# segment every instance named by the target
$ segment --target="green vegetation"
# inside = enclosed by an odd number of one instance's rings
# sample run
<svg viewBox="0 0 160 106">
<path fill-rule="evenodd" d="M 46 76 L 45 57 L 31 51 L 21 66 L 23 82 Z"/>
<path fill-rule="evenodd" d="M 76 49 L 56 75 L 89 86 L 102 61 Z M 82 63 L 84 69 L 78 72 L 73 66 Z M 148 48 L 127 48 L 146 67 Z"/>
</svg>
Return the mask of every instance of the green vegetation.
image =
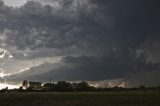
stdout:
<svg viewBox="0 0 160 106">
<path fill-rule="evenodd" d="M 85 92 L 87 93 L 82 92 L 76 93 L 70 93 L 62 92 L 58 93 L 48 92 L 28 93 L 0 93 L 0 106 L 160 106 L 160 92 L 155 92 L 157 91 L 151 92 L 140 92 L 136 91 L 138 92 L 112 92 L 106 93 L 102 92 L 96 93 Z"/>
</svg>

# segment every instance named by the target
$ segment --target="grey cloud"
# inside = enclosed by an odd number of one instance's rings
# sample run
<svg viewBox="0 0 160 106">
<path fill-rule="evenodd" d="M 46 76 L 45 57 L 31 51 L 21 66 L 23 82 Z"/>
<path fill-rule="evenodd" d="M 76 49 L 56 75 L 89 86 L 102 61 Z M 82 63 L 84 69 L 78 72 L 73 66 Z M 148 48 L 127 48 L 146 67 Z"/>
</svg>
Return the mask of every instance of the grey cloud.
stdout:
<svg viewBox="0 0 160 106">
<path fill-rule="evenodd" d="M 1 33 L 6 37 L 4 41 L 0 39 L 0 43 L 5 43 L 5 46 L 14 47 L 18 48 L 18 50 L 30 50 L 28 59 L 37 58 L 48 56 L 51 57 L 56 55 L 65 57 L 62 63 L 66 63 L 64 67 L 60 67 L 53 71 L 40 75 L 41 77 L 49 74 L 53 75 L 55 79 L 76 79 L 99 80 L 108 78 L 125 77 L 135 72 L 159 70 L 159 60 L 155 61 L 156 57 L 159 57 L 158 48 L 160 44 L 155 42 L 159 42 L 159 16 L 159 8 L 157 0 L 121 0 L 84 0 L 48 0 L 46 1 L 40 0 L 30 1 L 18 8 L 9 7 L 0 2 L 0 25 Z M 141 51 L 140 53 L 136 51 Z"/>
<path fill-rule="evenodd" d="M 144 73 L 145 74 L 155 72 L 160 69 L 160 64 L 148 63 L 145 62 L 144 56 L 141 56 L 137 57 L 137 59 L 133 61 L 129 56 L 120 58 L 120 56 L 117 57 L 117 54 L 116 54 L 111 57 L 107 56 L 98 57 L 92 56 L 84 56 L 86 55 L 76 57 L 70 56 L 64 57 L 61 61 L 60 63 L 55 63 L 53 64 L 49 63 L 45 64 L 32 68 L 29 70 L 22 73 L 18 74 L 14 76 L 10 76 L 8 79 L 12 78 L 15 80 L 21 80 L 25 79 L 32 80 L 38 80 L 45 81 L 49 79 L 50 78 L 55 81 L 60 80 L 83 80 L 92 81 L 99 80 L 114 79 L 121 78 L 129 80 L 129 81 L 134 79 L 133 75 L 135 75 L 139 73 L 140 74 Z M 139 80 L 139 84 L 143 82 Z M 138 78 L 142 79 L 139 77 L 138 77 Z M 132 73 L 132 77 L 131 75 Z"/>
<path fill-rule="evenodd" d="M 95 43 L 100 47 L 108 45 L 112 47 L 115 42 L 117 44 L 114 46 L 120 45 L 124 46 L 128 45 L 130 47 L 138 48 L 139 44 L 143 42 L 149 35 L 144 31 L 150 28 L 152 32 L 155 31 L 157 32 L 156 28 L 152 28 L 153 25 L 158 25 L 150 15 L 154 15 L 158 17 L 156 8 L 154 9 L 152 5 L 153 4 L 156 4 L 157 1 L 152 2 L 152 3 L 149 7 L 145 6 L 151 2 L 148 1 L 141 1 L 139 2 L 130 0 L 128 1 L 114 1 L 112 2 L 108 0 L 96 1 L 98 0 L 88 1 L 83 3 L 82 1 L 76 0 L 80 4 L 75 4 L 75 1 L 71 0 L 66 1 L 62 0 L 60 1 L 52 1 L 55 2 L 60 2 L 60 8 L 56 7 L 53 7 L 49 5 L 43 5 L 38 2 L 34 1 L 29 1 L 23 6 L 17 9 L 12 9 L 6 6 L 1 6 L 10 9 L 3 9 L 8 12 L 1 12 L 6 16 L 10 16 L 7 22 L 5 22 L 6 28 L 17 32 L 17 37 L 8 37 L 8 43 L 14 44 L 18 47 L 23 49 L 27 46 L 32 49 L 43 47 L 60 48 L 67 47 L 73 45 L 83 46 L 89 45 Z M 22 42 L 17 43 L 16 41 L 17 39 Z M 151 13 L 152 10 L 155 13 Z M 113 44 L 109 42 L 111 40 Z M 106 44 L 107 41 L 110 44 Z"/>
<path fill-rule="evenodd" d="M 24 49 L 28 47 L 28 48 L 35 49 L 40 47 L 55 48 L 62 48 L 74 45 L 81 46 L 86 46 L 93 42 L 88 42 L 89 40 L 93 40 L 93 41 L 97 39 L 97 37 L 96 33 L 105 33 L 102 29 L 97 27 L 95 22 L 95 13 L 94 8 L 97 8 L 88 1 L 88 5 L 80 1 L 79 0 L 80 4 L 75 4 L 75 2 L 71 0 L 72 1 L 62 1 L 64 0 L 60 1 L 62 2 L 60 8 L 53 7 L 49 5 L 43 5 L 38 2 L 34 1 L 29 1 L 23 6 L 19 8 L 14 8 L 9 10 L 11 11 L 4 13 L 8 13 L 5 17 L 10 16 L 5 25 L 4 29 L 8 29 L 11 33 L 6 33 L 7 38 L 7 43 L 12 45 L 16 45 L 19 49 Z M 100 31 L 96 30 L 94 30 L 98 28 Z M 18 40 L 20 42 L 15 42 Z M 3 11 L 2 14 L 4 14 Z M 3 6 L 6 7 L 8 6 Z"/>
</svg>

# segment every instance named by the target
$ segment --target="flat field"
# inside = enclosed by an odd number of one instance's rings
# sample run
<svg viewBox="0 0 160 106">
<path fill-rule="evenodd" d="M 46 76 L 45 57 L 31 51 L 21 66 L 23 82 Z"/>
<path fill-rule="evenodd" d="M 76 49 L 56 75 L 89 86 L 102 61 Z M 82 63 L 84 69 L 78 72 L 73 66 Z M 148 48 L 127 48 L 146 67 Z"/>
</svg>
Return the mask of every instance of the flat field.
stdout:
<svg viewBox="0 0 160 106">
<path fill-rule="evenodd" d="M 46 92 L 42 93 L 0 93 L 0 106 L 160 106 L 160 92 L 109 92 L 103 93 L 105 92 L 93 93 L 61 93 Z"/>
</svg>

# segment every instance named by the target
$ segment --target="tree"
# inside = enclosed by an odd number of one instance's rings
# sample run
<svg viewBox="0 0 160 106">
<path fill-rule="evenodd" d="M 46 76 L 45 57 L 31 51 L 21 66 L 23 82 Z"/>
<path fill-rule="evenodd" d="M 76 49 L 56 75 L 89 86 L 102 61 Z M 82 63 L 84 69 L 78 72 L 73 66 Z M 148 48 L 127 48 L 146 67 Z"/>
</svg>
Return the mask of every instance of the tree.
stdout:
<svg viewBox="0 0 160 106">
<path fill-rule="evenodd" d="M 28 89 L 29 85 L 28 81 L 26 80 L 24 80 L 22 84 L 22 86 L 24 89 Z"/>
<path fill-rule="evenodd" d="M 29 85 L 28 90 L 32 91 L 37 90 L 42 90 L 42 83 L 40 82 L 31 82 L 33 81 L 29 82 Z"/>
<path fill-rule="evenodd" d="M 64 81 L 59 81 L 59 83 L 58 81 L 56 85 L 55 83 L 55 90 L 58 91 L 62 92 L 65 91 L 72 91 L 73 89 L 72 84 L 68 82 Z"/>
<path fill-rule="evenodd" d="M 77 84 L 77 90 L 80 91 L 88 91 L 90 88 L 89 84 L 86 82 L 83 81 Z"/>
<path fill-rule="evenodd" d="M 23 86 L 20 86 L 19 89 L 19 91 L 23 91 Z"/>
<path fill-rule="evenodd" d="M 47 83 L 43 85 L 43 89 L 45 90 L 52 91 L 55 89 L 55 84 L 53 83 Z"/>
<path fill-rule="evenodd" d="M 146 91 L 146 87 L 142 85 L 143 86 L 139 86 L 139 90 Z"/>
</svg>

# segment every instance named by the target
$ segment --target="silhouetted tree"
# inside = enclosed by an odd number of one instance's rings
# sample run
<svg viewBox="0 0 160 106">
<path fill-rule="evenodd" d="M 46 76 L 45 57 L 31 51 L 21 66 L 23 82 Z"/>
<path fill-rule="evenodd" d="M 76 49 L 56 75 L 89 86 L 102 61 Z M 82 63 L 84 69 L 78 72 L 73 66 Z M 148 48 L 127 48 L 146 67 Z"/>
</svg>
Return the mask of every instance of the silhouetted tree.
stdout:
<svg viewBox="0 0 160 106">
<path fill-rule="evenodd" d="M 55 90 L 55 84 L 53 83 L 47 83 L 43 85 L 43 89 L 48 91 L 52 91 Z"/>
<path fill-rule="evenodd" d="M 65 91 L 72 91 L 73 89 L 72 84 L 68 82 L 64 81 L 59 81 L 59 83 L 58 81 L 56 85 L 55 83 L 55 90 L 58 91 L 62 92 Z"/>
<path fill-rule="evenodd" d="M 22 86 L 24 89 L 28 89 L 29 85 L 28 81 L 26 80 L 24 80 L 22 84 Z"/>
<path fill-rule="evenodd" d="M 8 92 L 9 91 L 7 86 L 5 89 L 5 92 Z"/>
<path fill-rule="evenodd" d="M 20 92 L 24 91 L 23 90 L 23 86 L 20 86 L 19 89 Z"/>
<path fill-rule="evenodd" d="M 76 89 L 79 91 L 88 91 L 90 88 L 89 84 L 86 82 L 83 81 L 81 82 L 76 85 L 78 87 Z"/>
<path fill-rule="evenodd" d="M 29 85 L 28 90 L 33 91 L 38 90 L 42 90 L 42 83 L 40 82 L 29 82 Z"/>
<path fill-rule="evenodd" d="M 142 85 L 143 86 L 139 86 L 139 90 L 146 91 L 146 87 Z"/>
</svg>

